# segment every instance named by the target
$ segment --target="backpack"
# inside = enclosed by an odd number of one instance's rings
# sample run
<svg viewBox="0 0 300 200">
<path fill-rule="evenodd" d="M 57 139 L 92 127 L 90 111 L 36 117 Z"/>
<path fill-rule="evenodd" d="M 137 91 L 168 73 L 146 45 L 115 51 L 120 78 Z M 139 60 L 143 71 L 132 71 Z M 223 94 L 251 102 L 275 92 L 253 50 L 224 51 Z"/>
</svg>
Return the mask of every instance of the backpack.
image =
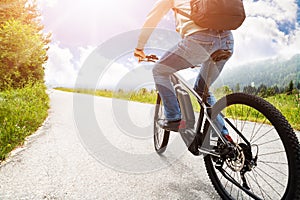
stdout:
<svg viewBox="0 0 300 200">
<path fill-rule="evenodd" d="M 204 28 L 208 28 L 216 30 L 234 30 L 241 26 L 246 16 L 245 14 L 243 2 L 242 0 L 191 0 L 190 3 L 191 9 L 191 13 L 190 15 L 177 8 L 173 8 L 174 12 L 189 18 L 195 22 L 199 26 Z"/>
</svg>

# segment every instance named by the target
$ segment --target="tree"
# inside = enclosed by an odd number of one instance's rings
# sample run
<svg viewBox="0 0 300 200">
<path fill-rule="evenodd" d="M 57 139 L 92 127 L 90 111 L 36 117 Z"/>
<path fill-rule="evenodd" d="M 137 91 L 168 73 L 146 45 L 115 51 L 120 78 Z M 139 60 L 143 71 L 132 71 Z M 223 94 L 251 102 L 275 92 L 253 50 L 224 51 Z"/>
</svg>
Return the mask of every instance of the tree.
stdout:
<svg viewBox="0 0 300 200">
<path fill-rule="evenodd" d="M 291 95 L 293 91 L 294 87 L 294 84 L 292 80 L 291 80 L 286 90 L 287 95 Z"/>
<path fill-rule="evenodd" d="M 276 84 L 274 87 L 273 85 L 273 89 L 275 93 L 275 94 L 279 94 L 280 92 L 280 90 L 278 86 Z"/>
<path fill-rule="evenodd" d="M 240 83 L 237 83 L 235 88 L 235 92 L 240 92 Z"/>
<path fill-rule="evenodd" d="M 258 95 L 264 98 L 267 97 L 267 91 L 268 89 L 266 85 L 262 84 L 258 87 L 257 91 Z"/>
<path fill-rule="evenodd" d="M 48 48 L 47 45 L 50 41 L 50 35 L 46 35 L 40 31 L 44 29 L 39 20 L 39 14 L 36 6 L 35 1 L 29 1 L 34 3 L 28 3 L 27 0 L 2 0 L 0 4 L 0 79 L 0 91 L 8 87 L 19 88 L 31 81 L 43 81 L 44 73 L 43 65 L 47 59 L 47 52 Z"/>
<path fill-rule="evenodd" d="M 255 95 L 256 95 L 257 90 L 254 86 L 248 85 L 249 86 L 246 86 L 243 88 L 243 92 L 248 94 Z"/>
<path fill-rule="evenodd" d="M 0 24 L 2 24 L 11 19 L 17 19 L 21 21 L 21 22 L 25 24 L 30 24 L 34 26 L 32 27 L 35 27 L 37 31 L 39 31 L 43 29 L 43 27 L 40 23 L 39 19 L 40 15 L 38 11 L 37 10 L 37 5 L 36 0 L 1 0 L 0 5 Z"/>
</svg>

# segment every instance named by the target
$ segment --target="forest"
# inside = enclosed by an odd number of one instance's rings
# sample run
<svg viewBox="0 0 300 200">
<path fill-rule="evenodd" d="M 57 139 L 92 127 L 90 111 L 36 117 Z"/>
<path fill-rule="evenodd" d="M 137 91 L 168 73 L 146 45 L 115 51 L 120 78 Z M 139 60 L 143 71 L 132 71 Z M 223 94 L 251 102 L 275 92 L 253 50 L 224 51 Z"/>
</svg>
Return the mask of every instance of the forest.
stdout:
<svg viewBox="0 0 300 200">
<path fill-rule="evenodd" d="M 250 63 L 243 65 L 235 67 L 225 67 L 219 79 L 219 80 L 223 80 L 217 82 L 214 87 L 217 88 L 222 87 L 222 85 L 226 85 L 230 88 L 235 91 L 242 91 L 253 94 L 257 94 L 262 93 L 263 97 L 267 93 L 273 94 L 274 93 L 283 93 L 290 89 L 288 88 L 300 89 L 300 55 L 298 54 L 287 60 L 280 58 L 275 59 L 271 59 Z"/>
</svg>

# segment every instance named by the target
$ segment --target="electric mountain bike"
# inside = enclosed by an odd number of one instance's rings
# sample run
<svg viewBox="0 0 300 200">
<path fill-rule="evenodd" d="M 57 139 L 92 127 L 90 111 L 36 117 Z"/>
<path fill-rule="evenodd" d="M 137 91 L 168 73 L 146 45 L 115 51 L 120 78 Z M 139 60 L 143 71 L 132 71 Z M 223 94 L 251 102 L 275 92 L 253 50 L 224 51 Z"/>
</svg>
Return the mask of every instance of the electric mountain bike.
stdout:
<svg viewBox="0 0 300 200">
<path fill-rule="evenodd" d="M 215 189 L 222 199 L 268 199 L 272 200 L 279 199 L 300 199 L 300 145 L 295 133 L 286 119 L 273 105 L 259 97 L 242 93 L 235 93 L 227 95 L 219 100 L 212 106 L 207 103 L 208 93 L 208 86 L 203 96 L 199 96 L 177 72 L 171 76 L 171 80 L 174 86 L 182 114 L 182 120 L 185 126 L 178 130 L 182 135 L 187 134 L 192 132 L 197 140 L 199 150 L 203 155 L 206 169 L 209 177 Z M 155 110 L 154 121 L 154 147 L 158 154 L 162 154 L 166 149 L 169 141 L 170 131 L 163 129 L 158 125 L 157 121 L 164 118 L 163 106 L 161 98 L 158 92 Z M 217 117 L 222 117 L 233 141 L 228 141 L 221 132 L 216 121 Z M 212 54 L 210 58 L 212 63 L 225 59 L 231 55 L 225 50 L 219 50 Z M 199 112 L 195 113 L 192 104 L 191 97 L 197 100 L 200 106 Z M 155 62 L 158 58 L 154 55 L 150 55 L 143 61 L 148 61 Z"/>
</svg>

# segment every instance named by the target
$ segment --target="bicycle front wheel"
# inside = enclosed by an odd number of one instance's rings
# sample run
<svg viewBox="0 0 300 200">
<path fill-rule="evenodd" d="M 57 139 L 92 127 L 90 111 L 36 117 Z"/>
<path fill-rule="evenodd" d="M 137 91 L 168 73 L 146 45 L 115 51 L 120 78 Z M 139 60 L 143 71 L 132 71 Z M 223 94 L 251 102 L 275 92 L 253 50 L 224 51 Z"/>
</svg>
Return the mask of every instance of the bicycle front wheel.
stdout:
<svg viewBox="0 0 300 200">
<path fill-rule="evenodd" d="M 210 155 L 205 156 L 204 160 L 208 174 L 215 188 L 222 199 L 268 199 L 272 200 L 281 199 L 300 199 L 300 149 L 298 140 L 293 130 L 288 122 L 285 118 L 276 108 L 266 101 L 258 97 L 241 93 L 235 93 L 227 96 L 219 100 L 212 108 L 212 119 L 222 112 L 230 135 L 233 139 L 236 147 L 235 155 L 219 159 Z"/>
<path fill-rule="evenodd" d="M 169 137 L 170 131 L 165 130 L 160 127 L 157 123 L 158 120 L 160 119 L 164 119 L 163 105 L 162 102 L 160 95 L 158 94 L 155 108 L 154 121 L 154 145 L 156 152 L 160 154 L 163 153 L 166 149 L 169 139 Z"/>
</svg>

